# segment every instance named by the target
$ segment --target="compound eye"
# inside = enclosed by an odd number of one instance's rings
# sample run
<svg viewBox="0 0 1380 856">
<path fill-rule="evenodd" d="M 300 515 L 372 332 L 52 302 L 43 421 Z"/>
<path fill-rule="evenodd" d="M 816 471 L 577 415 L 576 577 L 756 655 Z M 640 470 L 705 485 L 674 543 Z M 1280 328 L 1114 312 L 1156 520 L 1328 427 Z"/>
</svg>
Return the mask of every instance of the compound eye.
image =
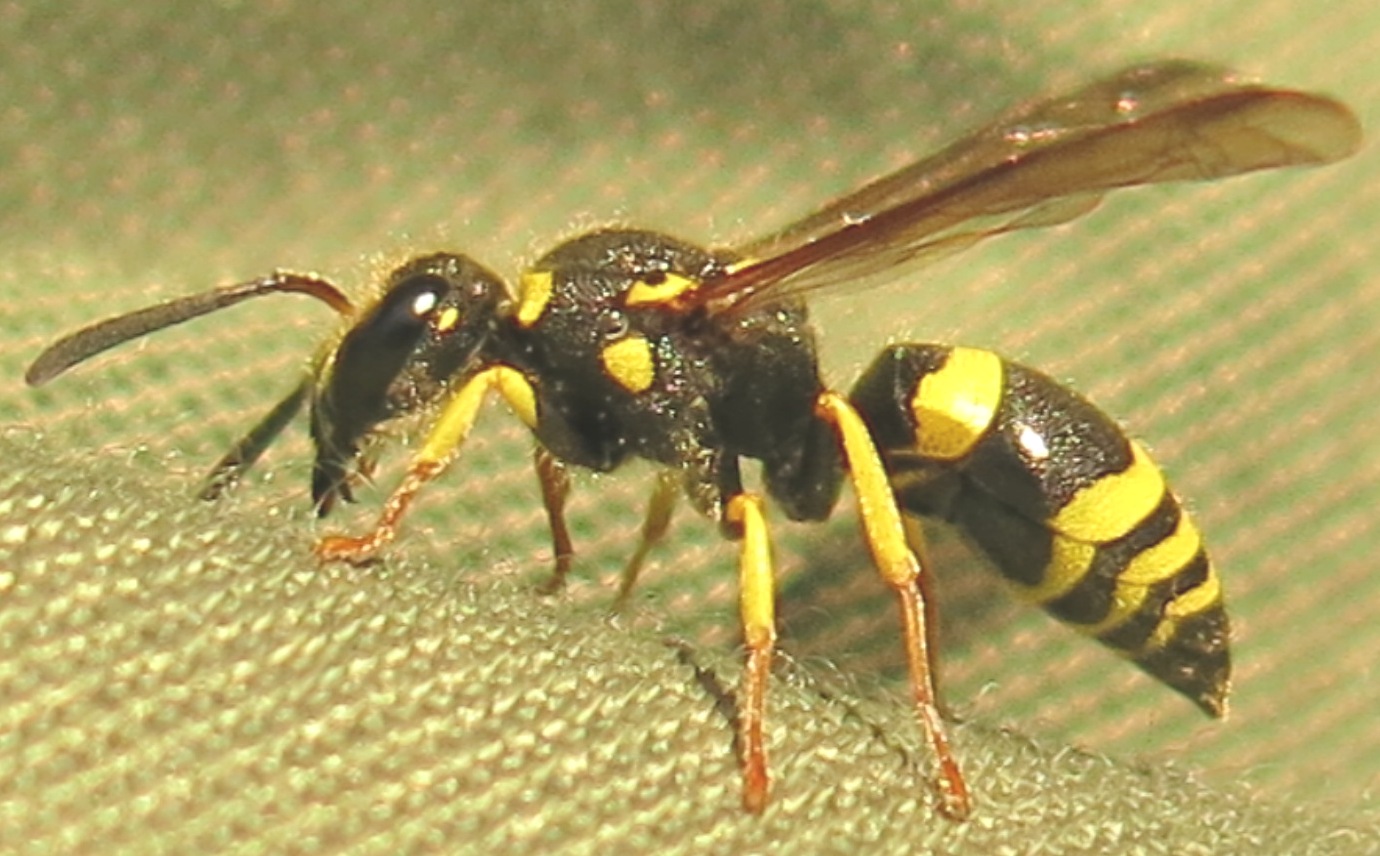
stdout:
<svg viewBox="0 0 1380 856">
<path fill-rule="evenodd" d="M 385 303 L 390 302 L 410 312 L 415 318 L 424 318 L 437 308 L 450 289 L 450 284 L 445 278 L 434 274 L 419 274 L 404 279 L 392 288 L 390 292 L 384 299 Z"/>
<path fill-rule="evenodd" d="M 427 274 L 408 278 L 395 285 L 346 337 L 360 347 L 368 348 L 376 353 L 387 351 L 409 352 L 433 321 L 449 288 L 448 283 L 441 277 Z"/>
<path fill-rule="evenodd" d="M 433 311 L 440 301 L 439 295 L 436 292 L 427 290 L 420 293 L 413 299 L 411 307 L 413 315 L 419 318 L 425 318 Z"/>
<path fill-rule="evenodd" d="M 430 324 L 435 333 L 442 334 L 449 332 L 456 326 L 460 318 L 460 311 L 454 306 L 442 306 L 442 301 L 451 286 L 441 277 L 427 276 L 418 278 L 426 280 L 418 285 L 421 290 L 416 292 L 411 301 L 410 310 L 413 317 L 420 322 Z"/>
<path fill-rule="evenodd" d="M 380 313 L 393 315 L 401 320 L 402 316 L 409 316 L 413 319 L 423 321 L 432 317 L 438 310 L 451 289 L 450 283 L 442 277 L 434 274 L 420 274 L 400 281 L 383 300 L 389 306 Z"/>
</svg>

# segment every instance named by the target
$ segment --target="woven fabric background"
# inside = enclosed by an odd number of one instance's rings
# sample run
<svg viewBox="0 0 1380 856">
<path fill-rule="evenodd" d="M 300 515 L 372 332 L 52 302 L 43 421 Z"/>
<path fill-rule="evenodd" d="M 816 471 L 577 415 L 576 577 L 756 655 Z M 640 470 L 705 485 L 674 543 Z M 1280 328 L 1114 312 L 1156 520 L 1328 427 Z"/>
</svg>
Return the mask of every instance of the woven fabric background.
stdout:
<svg viewBox="0 0 1380 856">
<path fill-rule="evenodd" d="M 1214 724 L 1115 657 L 1017 602 L 953 539 L 939 537 L 945 694 L 958 716 L 989 826 L 943 832 L 894 756 L 808 706 L 820 674 L 891 719 L 905 690 L 892 602 L 870 570 L 849 507 L 823 527 L 777 526 L 785 665 L 771 733 L 782 797 L 762 826 L 738 815 L 730 725 L 669 637 L 732 687 L 738 638 L 732 550 L 687 512 L 647 570 L 632 615 L 612 625 L 599 619 L 635 531 L 651 471 L 580 480 L 571 516 L 581 555 L 575 584 L 554 604 L 529 592 L 550 563 L 525 437 L 494 407 L 451 473 L 427 495 L 387 564 L 367 571 L 315 568 L 305 550 L 321 530 L 368 526 L 406 451 L 384 458 L 379 489 L 320 527 L 306 513 L 307 445 L 295 431 L 232 498 L 210 509 L 189 499 L 202 470 L 284 390 L 332 322 L 324 309 L 290 297 L 248 305 L 153 338 L 36 391 L 22 386 L 23 365 L 59 333 L 106 315 L 284 266 L 316 270 L 361 294 L 380 267 L 421 249 L 459 248 L 509 276 L 562 238 L 599 224 L 637 223 L 716 245 L 743 240 L 930 150 L 1015 101 L 1149 58 L 1173 55 L 1221 62 L 1282 85 L 1332 92 L 1380 128 L 1380 10 L 1356 0 L 1321 7 L 1296 0 L 1007 4 L 994 2 L 400 3 L 367 13 L 295 2 L 0 4 L 0 418 L 6 463 L 0 509 L 0 847 L 97 852 L 118 839 L 130 851 L 246 848 L 383 851 L 399 843 L 443 851 L 507 841 L 603 843 L 659 826 L 683 849 L 768 849 L 802 818 L 833 818 L 832 842 L 971 853 L 1035 839 L 1011 814 L 1038 818 L 1053 852 L 1096 852 L 1171 829 L 1215 852 L 1233 852 L 1292 823 L 1323 853 L 1374 847 L 1380 764 L 1380 573 L 1380 452 L 1372 438 L 1380 407 L 1380 252 L 1374 239 L 1380 171 L 1373 145 L 1337 167 L 1124 193 L 1068 228 L 1003 239 L 882 288 L 817 300 L 829 376 L 844 388 L 884 342 L 905 338 L 986 345 L 1071 381 L 1142 436 L 1194 509 L 1222 572 L 1237 633 L 1232 717 Z M 479 752 L 503 736 L 463 737 L 511 708 L 568 722 L 661 723 L 680 755 L 651 738 L 626 744 L 650 757 L 609 764 Z M 1078 747 L 1131 764 L 1195 771 L 1128 780 L 1180 801 L 1099 818 L 1094 795 L 1113 786 L 1054 747 Z M 463 687 L 506 671 L 530 677 L 542 649 L 580 659 L 582 672 L 469 708 Z M 834 752 L 870 761 L 876 780 L 830 776 L 812 765 Z M 630 804 L 614 833 L 545 819 Z M 485 791 L 517 766 L 523 782 L 568 776 L 571 786 Z M 511 643 L 477 674 L 447 669 L 452 659 Z M 1006 728 L 1037 740 L 1042 752 L 986 741 Z M 558 688 L 602 702 L 560 715 Z M 442 759 L 493 774 L 466 780 Z M 884 746 L 913 740 L 904 721 Z"/>
</svg>

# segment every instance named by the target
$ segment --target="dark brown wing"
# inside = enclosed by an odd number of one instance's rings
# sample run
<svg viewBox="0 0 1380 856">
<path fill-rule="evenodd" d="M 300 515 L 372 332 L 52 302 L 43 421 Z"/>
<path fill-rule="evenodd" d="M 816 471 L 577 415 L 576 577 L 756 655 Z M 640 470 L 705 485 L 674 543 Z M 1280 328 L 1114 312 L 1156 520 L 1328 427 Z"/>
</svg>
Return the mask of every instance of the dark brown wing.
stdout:
<svg viewBox="0 0 1380 856">
<path fill-rule="evenodd" d="M 1113 188 L 1164 182 L 1208 180 L 1274 167 L 1329 163 L 1356 151 L 1362 138 L 1358 120 L 1346 106 L 1326 97 L 1243 82 L 1228 70 L 1179 60 L 1131 68 L 1071 93 L 1031 103 L 929 157 L 843 197 L 782 230 L 737 249 L 743 260 L 726 276 L 686 294 L 680 309 L 706 308 L 714 315 L 836 284 L 861 280 L 915 261 L 953 252 L 996 234 L 1066 222 L 1092 209 Z"/>
</svg>

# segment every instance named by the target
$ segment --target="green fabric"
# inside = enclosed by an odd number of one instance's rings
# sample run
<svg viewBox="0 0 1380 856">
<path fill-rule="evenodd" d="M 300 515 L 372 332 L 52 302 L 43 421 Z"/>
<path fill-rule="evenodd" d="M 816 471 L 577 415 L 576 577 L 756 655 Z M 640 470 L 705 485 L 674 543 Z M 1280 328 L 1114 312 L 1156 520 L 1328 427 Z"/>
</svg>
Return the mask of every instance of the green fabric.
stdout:
<svg viewBox="0 0 1380 856">
<path fill-rule="evenodd" d="M 4 753 L 0 755 L 0 838 L 30 852 L 126 853 L 667 852 L 931 852 L 1246 853 L 1363 852 L 1380 838 L 1337 817 L 1212 789 L 1182 772 L 1130 764 L 981 725 L 960 726 L 954 734 L 978 802 L 978 815 L 962 826 L 939 819 L 922 782 L 927 756 L 907 707 L 899 700 L 867 701 L 835 676 L 788 661 L 772 685 L 768 735 L 776 781 L 773 804 L 761 819 L 741 812 L 730 695 L 738 666 L 725 651 L 699 651 L 685 641 L 608 621 L 602 609 L 543 598 L 519 575 L 474 584 L 463 566 L 401 558 L 380 569 L 319 568 L 310 557 L 299 513 L 265 518 L 255 511 L 194 504 L 129 466 L 96 454 L 61 457 L 44 443 L 6 438 L 0 450 L 11 465 L 0 484 L 0 554 L 11 571 L 3 576 Z"/>
<path fill-rule="evenodd" d="M 1360 1 L 1319 7 L 1296 0 L 1071 3 L 761 2 L 506 4 L 405 1 L 364 13 L 299 2 L 88 3 L 0 7 L 0 484 L 0 848 L 92 852 L 481 850 L 497 841 L 551 849 L 850 850 L 965 852 L 1366 852 L 1377 848 L 1380 548 L 1380 391 L 1380 266 L 1373 234 L 1380 166 L 1371 147 L 1336 167 L 1120 194 L 1071 227 L 995 241 L 894 284 L 816 300 L 829 376 L 844 388 L 886 340 L 939 340 L 990 347 L 1063 377 L 1133 426 L 1194 510 L 1223 578 L 1237 635 L 1231 718 L 1216 724 L 1112 655 L 1010 599 L 967 550 L 941 532 L 932 551 L 941 583 L 944 696 L 961 719 L 958 750 L 980 802 L 968 826 L 940 822 L 917 784 L 924 761 L 908 711 L 893 602 L 869 568 L 849 506 L 820 527 L 775 525 L 785 663 L 773 688 L 769 723 L 777 799 L 761 821 L 740 815 L 731 722 L 706 683 L 733 687 L 738 667 L 733 551 L 687 511 L 647 569 L 631 614 L 613 624 L 603 619 L 640 515 L 651 472 L 579 480 L 570 516 L 580 552 L 570 591 L 551 602 L 532 593 L 550 563 L 526 438 L 497 407 L 485 413 L 459 464 L 427 493 L 386 563 L 367 569 L 317 568 L 307 551 L 318 533 L 367 527 L 407 454 L 395 448 L 357 506 L 318 527 L 308 513 L 305 433 L 295 429 L 237 494 L 212 508 L 190 500 L 201 471 L 286 390 L 332 324 L 325 309 L 294 298 L 260 301 L 158 336 L 35 391 L 21 385 L 22 368 L 53 337 L 93 319 L 281 267 L 317 270 L 362 295 L 378 269 L 416 250 L 459 248 L 509 277 L 560 239 L 608 222 L 654 227 L 705 243 L 731 244 L 780 226 L 835 194 L 915 159 L 1013 102 L 1150 57 L 1185 56 L 1235 66 L 1276 84 L 1333 92 L 1375 127 L 1380 96 L 1380 11 Z"/>
</svg>

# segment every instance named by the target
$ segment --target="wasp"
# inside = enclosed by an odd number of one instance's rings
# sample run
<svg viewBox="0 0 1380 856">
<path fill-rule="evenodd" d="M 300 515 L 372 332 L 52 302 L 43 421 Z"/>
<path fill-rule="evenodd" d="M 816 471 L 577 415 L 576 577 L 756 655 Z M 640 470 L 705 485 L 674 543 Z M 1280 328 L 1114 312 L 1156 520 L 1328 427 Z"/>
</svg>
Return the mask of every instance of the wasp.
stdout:
<svg viewBox="0 0 1380 856">
<path fill-rule="evenodd" d="M 631 590 L 644 559 L 666 531 L 679 496 L 736 542 L 746 664 L 738 697 L 744 807 L 760 813 L 768 802 L 769 776 L 763 733 L 768 677 L 776 644 L 773 559 L 764 509 L 768 500 L 795 521 L 824 521 L 848 482 L 856 496 L 863 539 L 897 602 L 914 706 L 931 753 L 930 781 L 943 815 L 965 819 L 973 804 L 938 706 L 922 520 L 949 520 L 1036 604 L 1124 656 L 1214 717 L 1224 714 L 1229 684 L 1229 627 L 1220 581 L 1196 528 L 1146 451 L 1098 407 L 1045 374 L 982 349 L 930 344 L 889 344 L 845 396 L 821 377 L 805 297 L 821 289 L 859 283 L 1015 230 L 1062 224 L 1089 212 L 1115 187 L 1215 179 L 1263 169 L 1337 162 L 1359 147 L 1360 125 L 1347 107 L 1327 97 L 1250 83 L 1221 68 L 1178 60 L 1131 68 L 1071 92 L 1024 105 L 935 154 L 852 192 L 770 235 L 734 249 L 708 249 L 653 231 L 609 227 L 561 243 L 521 274 L 517 289 L 464 255 L 442 252 L 413 258 L 390 272 L 374 299 L 359 306 L 321 277 L 284 272 L 186 297 L 91 325 L 54 343 L 25 375 L 34 386 L 119 343 L 266 294 L 303 292 L 340 313 L 342 331 L 315 355 L 302 378 L 212 469 L 201 495 L 213 499 L 234 483 L 306 404 L 315 452 L 310 491 L 321 515 L 350 493 L 385 425 L 421 413 L 431 424 L 373 529 L 359 537 L 328 535 L 314 549 L 323 561 L 369 562 L 393 540 L 417 492 L 452 463 L 486 399 L 496 393 L 535 437 L 534 461 L 552 537 L 555 589 L 570 571 L 573 548 L 564 517 L 572 468 L 609 472 L 632 458 L 660 467 L 635 551 L 622 572 L 619 600 Z M 760 462 L 760 487 L 745 487 L 739 467 L 745 458 Z"/>
</svg>

